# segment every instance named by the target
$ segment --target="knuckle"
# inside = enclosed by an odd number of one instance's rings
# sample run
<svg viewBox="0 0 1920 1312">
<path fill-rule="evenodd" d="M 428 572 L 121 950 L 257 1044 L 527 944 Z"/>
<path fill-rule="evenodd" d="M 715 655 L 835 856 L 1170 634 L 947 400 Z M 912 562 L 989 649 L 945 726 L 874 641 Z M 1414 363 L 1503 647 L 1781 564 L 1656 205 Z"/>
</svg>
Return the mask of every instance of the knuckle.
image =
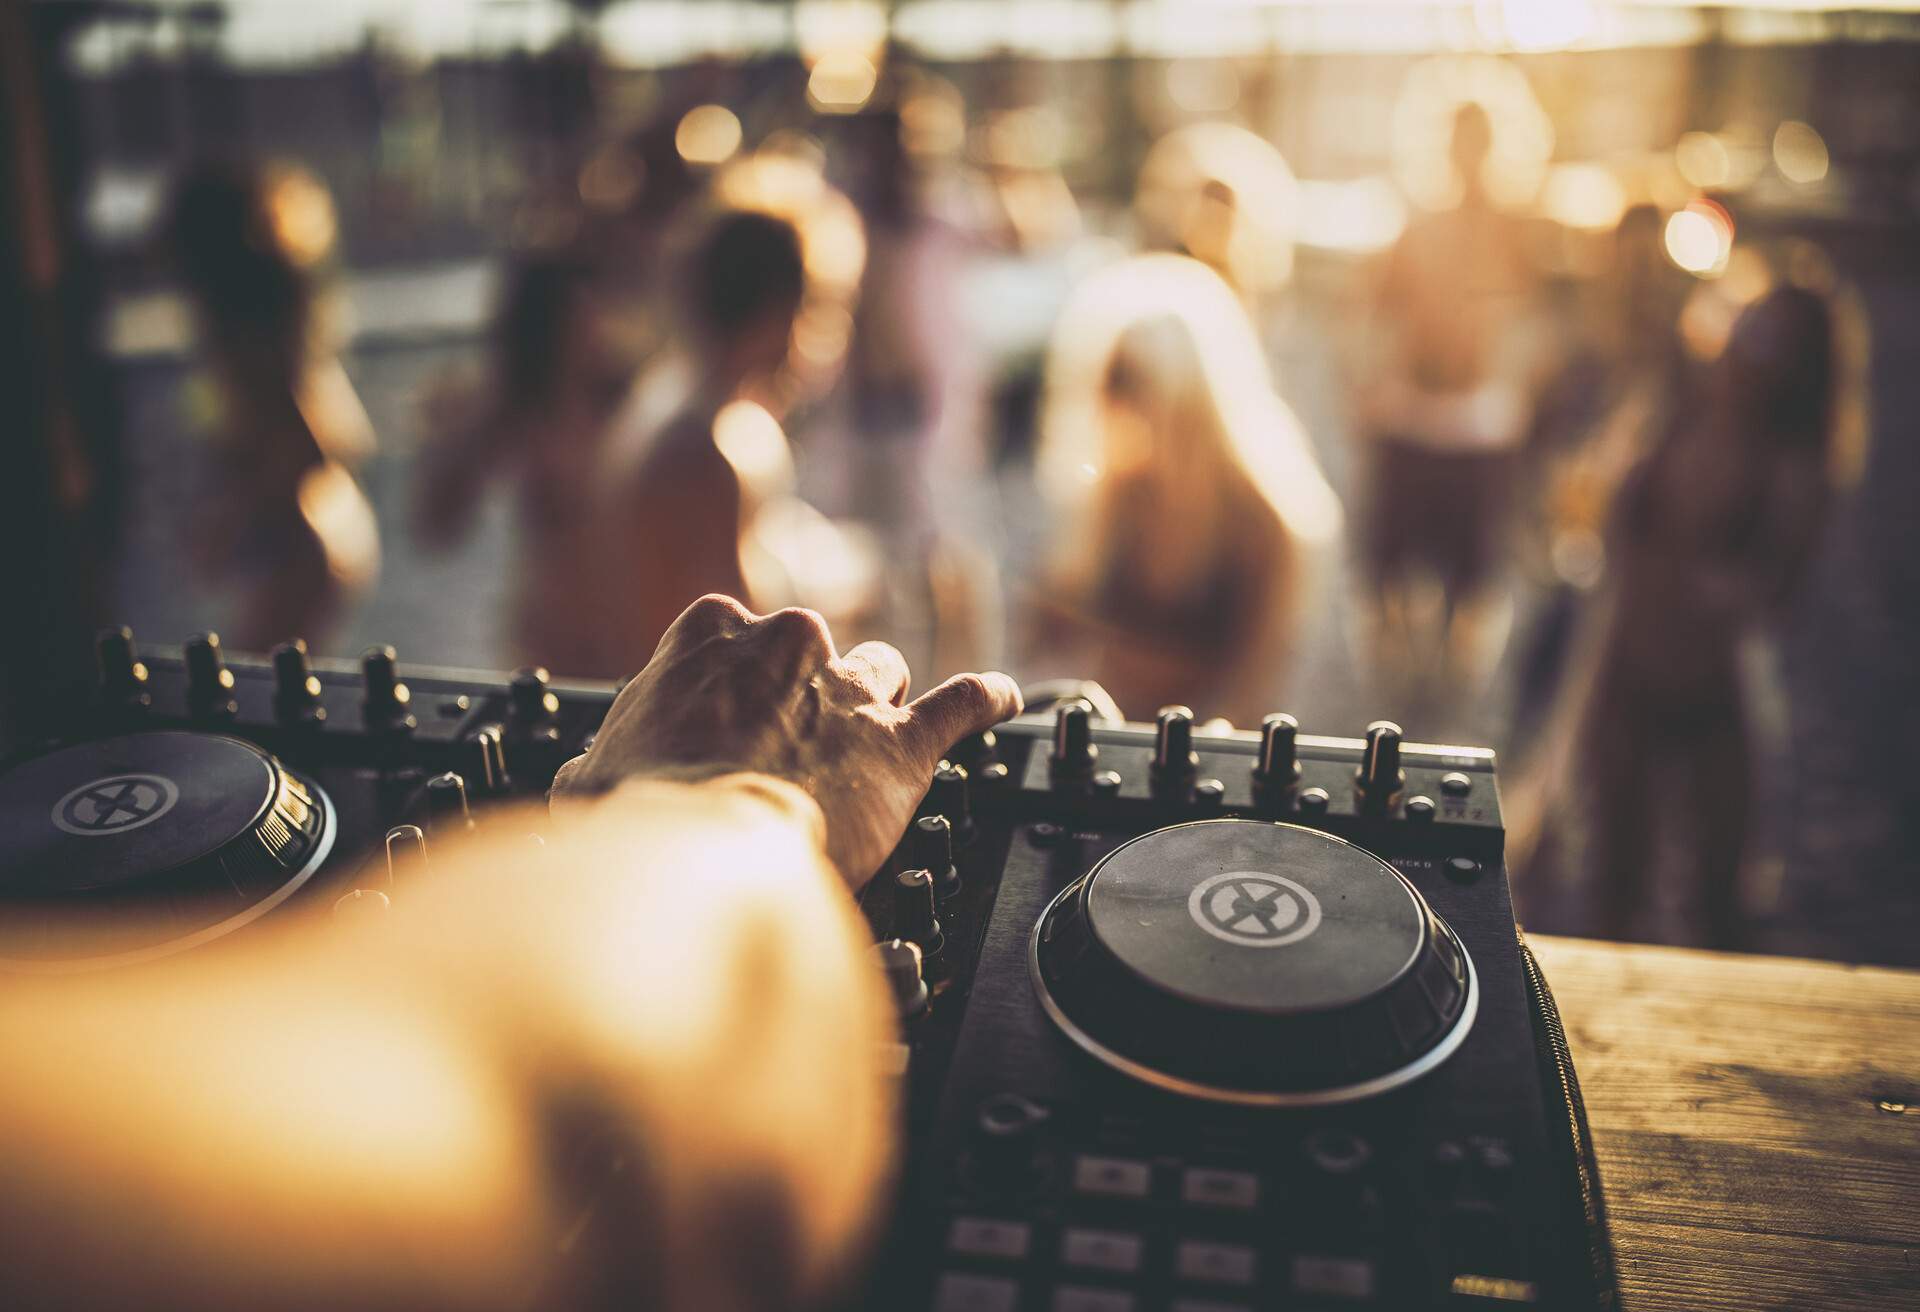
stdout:
<svg viewBox="0 0 1920 1312">
<path fill-rule="evenodd" d="M 751 617 L 744 605 L 735 598 L 720 593 L 708 593 L 698 598 L 687 608 L 686 616 L 691 619 L 715 622 L 731 619 L 747 619 Z"/>
<path fill-rule="evenodd" d="M 804 650 L 809 649 L 825 653 L 832 651 L 830 632 L 824 617 L 814 610 L 801 607 L 788 607 L 772 613 L 762 622 L 771 636 Z"/>
</svg>

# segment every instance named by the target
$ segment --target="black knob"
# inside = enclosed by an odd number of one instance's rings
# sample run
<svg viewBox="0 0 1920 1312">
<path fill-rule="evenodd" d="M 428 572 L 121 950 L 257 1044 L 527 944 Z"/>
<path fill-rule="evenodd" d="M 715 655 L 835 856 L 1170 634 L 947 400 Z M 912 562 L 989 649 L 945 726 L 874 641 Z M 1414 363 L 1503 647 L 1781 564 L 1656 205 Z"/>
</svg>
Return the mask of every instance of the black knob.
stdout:
<svg viewBox="0 0 1920 1312">
<path fill-rule="evenodd" d="M 1151 769 L 1151 783 L 1156 794 L 1184 793 L 1190 785 L 1198 766 L 1198 758 L 1192 746 L 1193 714 L 1189 708 L 1182 706 L 1169 706 L 1161 709 L 1156 718 L 1156 737 Z"/>
<path fill-rule="evenodd" d="M 1362 761 L 1356 772 L 1356 788 L 1370 804 L 1383 804 L 1401 789 L 1405 774 L 1400 765 L 1400 751 L 1403 734 L 1400 726 L 1390 721 L 1382 720 L 1368 724 Z"/>
<path fill-rule="evenodd" d="M 997 736 L 991 728 L 963 739 L 954 745 L 948 758 L 974 771 L 993 759 L 997 748 Z"/>
<path fill-rule="evenodd" d="M 426 784 L 428 826 L 436 835 L 459 833 L 473 828 L 465 781 L 457 772 L 445 772 L 429 779 Z"/>
<path fill-rule="evenodd" d="M 410 690 L 397 677 L 397 656 L 392 646 L 375 646 L 363 652 L 362 665 L 364 698 L 363 707 L 365 721 L 370 728 L 387 731 L 398 731 L 414 728 L 415 721 L 409 710 Z"/>
<path fill-rule="evenodd" d="M 1092 740 L 1092 707 L 1082 699 L 1062 703 L 1056 710 L 1050 759 L 1051 768 L 1056 775 L 1090 772 L 1099 750 Z"/>
<path fill-rule="evenodd" d="M 1213 778 L 1205 778 L 1194 785 L 1193 798 L 1196 809 L 1205 813 L 1217 813 L 1224 808 L 1226 790 L 1223 781 Z"/>
<path fill-rule="evenodd" d="M 1042 1140 L 1050 1114 L 1045 1108 L 1015 1093 L 1000 1093 L 983 1100 L 976 1112 L 972 1157 L 977 1184 L 1001 1188 L 1016 1188 L 1031 1184 L 1042 1163 Z"/>
<path fill-rule="evenodd" d="M 507 773 L 503 736 L 499 725 L 482 725 L 471 738 L 470 757 L 472 762 L 471 777 L 475 787 L 483 796 L 504 793 L 510 789 L 511 783 Z"/>
<path fill-rule="evenodd" d="M 307 647 L 303 640 L 296 638 L 275 648 L 272 653 L 275 682 L 275 708 L 277 718 L 288 724 L 318 723 L 326 717 L 321 702 L 321 683 L 311 672 Z"/>
<path fill-rule="evenodd" d="M 1123 787 L 1123 778 L 1117 771 L 1105 770 L 1093 774 L 1091 781 L 1091 790 L 1096 798 L 1114 798 L 1119 796 Z"/>
<path fill-rule="evenodd" d="M 425 833 L 419 826 L 407 824 L 390 828 L 385 837 L 385 853 L 389 887 L 405 887 L 411 880 L 427 871 L 427 850 Z"/>
<path fill-rule="evenodd" d="M 931 873 L 923 869 L 902 871 L 894 880 L 894 927 L 896 936 L 918 944 L 924 955 L 931 955 L 940 949 L 941 933 L 936 911 L 934 881 Z"/>
<path fill-rule="evenodd" d="M 962 845 L 970 841 L 974 832 L 974 823 L 970 815 L 968 774 L 965 768 L 944 760 L 935 770 L 922 810 L 924 814 L 945 816 L 951 825 L 955 842 Z"/>
<path fill-rule="evenodd" d="M 538 723 L 558 712 L 558 699 L 549 689 L 550 676 L 544 667 L 528 666 L 515 670 L 510 679 L 510 703 L 513 716 L 516 720 L 527 723 Z"/>
<path fill-rule="evenodd" d="M 196 718 L 227 718 L 238 714 L 238 704 L 233 694 L 236 678 L 225 665 L 218 633 L 209 632 L 193 636 L 184 646 L 184 662 L 188 681 L 187 698 L 189 713 Z"/>
<path fill-rule="evenodd" d="M 925 869 L 932 873 L 937 894 L 943 897 L 956 893 L 960 886 L 960 878 L 953 856 L 953 833 L 951 823 L 945 815 L 927 815 L 917 819 L 909 832 L 908 857 L 912 868 Z"/>
<path fill-rule="evenodd" d="M 1261 723 L 1259 752 L 1254 769 L 1256 787 L 1270 790 L 1281 790 L 1293 787 L 1302 773 L 1297 754 L 1298 723 L 1293 716 L 1283 713 L 1275 713 L 1265 716 Z"/>
<path fill-rule="evenodd" d="M 927 1013 L 930 1003 L 930 994 L 924 979 L 922 952 L 917 944 L 899 937 L 875 944 L 873 953 L 887 980 L 890 993 L 902 1020 L 913 1020 Z"/>
<path fill-rule="evenodd" d="M 148 668 L 139 660 L 132 630 L 125 626 L 101 631 L 96 638 L 101 693 L 104 702 L 113 708 L 122 710 L 143 709 L 151 705 Z"/>
</svg>

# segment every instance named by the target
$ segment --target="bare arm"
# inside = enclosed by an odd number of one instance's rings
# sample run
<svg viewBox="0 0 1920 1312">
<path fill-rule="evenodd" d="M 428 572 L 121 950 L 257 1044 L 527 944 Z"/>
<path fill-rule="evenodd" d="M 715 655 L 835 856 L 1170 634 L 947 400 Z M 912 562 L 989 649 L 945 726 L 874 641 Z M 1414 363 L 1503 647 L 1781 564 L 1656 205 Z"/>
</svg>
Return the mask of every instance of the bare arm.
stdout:
<svg viewBox="0 0 1920 1312">
<path fill-rule="evenodd" d="M 674 626 L 654 663 L 621 695 L 593 753 L 566 772 L 562 823 L 543 849 L 506 815 L 467 848 L 445 848 L 384 923 L 263 933 L 238 954 L 92 978 L 10 982 L 0 996 L 0 1114 L 9 1134 L 0 1162 L 0 1264 L 12 1304 L 214 1309 L 560 1308 L 614 1305 L 721 1312 L 789 1306 L 829 1283 L 854 1256 L 890 1152 L 888 1095 L 873 1047 L 888 1026 L 845 884 L 860 882 L 896 838 L 948 738 L 1013 713 L 1018 698 L 1000 676 L 965 676 L 910 704 L 897 651 L 869 643 L 838 657 L 817 618 L 796 611 L 756 618 L 728 601 L 704 599 Z"/>
</svg>

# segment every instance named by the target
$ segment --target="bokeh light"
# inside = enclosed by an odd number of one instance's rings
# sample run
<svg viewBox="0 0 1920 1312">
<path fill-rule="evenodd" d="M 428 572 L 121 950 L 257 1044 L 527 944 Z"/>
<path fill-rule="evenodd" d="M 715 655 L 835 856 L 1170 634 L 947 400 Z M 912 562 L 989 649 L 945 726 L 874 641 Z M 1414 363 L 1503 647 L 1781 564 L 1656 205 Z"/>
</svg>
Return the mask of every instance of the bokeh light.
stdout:
<svg viewBox="0 0 1920 1312">
<path fill-rule="evenodd" d="M 1675 162 L 1683 178 L 1693 187 L 1705 190 L 1727 186 L 1731 176 L 1731 163 L 1727 147 L 1720 137 L 1704 131 L 1690 131 L 1681 136 L 1675 147 Z"/>
<path fill-rule="evenodd" d="M 681 119 L 675 131 L 675 146 L 682 159 L 691 164 L 711 166 L 724 163 L 738 151 L 742 140 L 742 126 L 736 115 L 724 106 L 706 103 L 691 109 Z"/>
<path fill-rule="evenodd" d="M 823 113 L 853 113 L 862 108 L 871 97 L 877 83 L 878 72 L 872 60 L 855 50 L 843 49 L 825 54 L 814 64 L 807 88 L 808 103 Z"/>
<path fill-rule="evenodd" d="M 1664 229 L 1664 243 L 1667 254 L 1676 266 L 1697 277 L 1707 278 L 1716 277 L 1725 270 L 1732 249 L 1733 225 L 1725 209 L 1709 200 L 1698 199 L 1670 217 Z"/>
<path fill-rule="evenodd" d="M 1820 134 L 1809 124 L 1794 119 L 1781 122 L 1774 135 L 1772 150 L 1773 160 L 1781 175 L 1791 182 L 1802 185 L 1812 185 L 1826 178 L 1830 165 L 1829 150 Z"/>
<path fill-rule="evenodd" d="M 1545 216 L 1565 227 L 1588 231 L 1611 230 L 1619 221 L 1627 206 L 1627 192 L 1614 174 L 1603 166 L 1587 162 L 1556 165 L 1549 173 L 1542 190 L 1541 207 Z"/>
</svg>

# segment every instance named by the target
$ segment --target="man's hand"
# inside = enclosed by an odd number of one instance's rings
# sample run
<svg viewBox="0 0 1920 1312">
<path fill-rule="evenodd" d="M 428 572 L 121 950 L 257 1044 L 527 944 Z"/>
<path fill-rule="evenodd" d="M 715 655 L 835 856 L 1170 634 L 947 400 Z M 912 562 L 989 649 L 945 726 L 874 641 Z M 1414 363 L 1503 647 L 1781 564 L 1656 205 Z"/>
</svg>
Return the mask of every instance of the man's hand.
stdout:
<svg viewBox="0 0 1920 1312">
<path fill-rule="evenodd" d="M 589 753 L 567 763 L 554 780 L 556 801 L 606 791 L 636 775 L 694 780 L 741 772 L 767 775 L 796 784 L 815 800 L 826 820 L 826 852 L 852 888 L 862 886 L 897 842 L 941 759 L 956 741 L 1021 711 L 1018 686 L 1005 673 L 961 674 L 908 703 L 909 673 L 902 654 L 885 642 L 864 642 L 838 655 L 825 622 L 814 612 L 792 608 L 757 617 L 731 598 L 711 594 L 694 602 L 668 629 L 649 664 L 620 692 Z"/>
</svg>

